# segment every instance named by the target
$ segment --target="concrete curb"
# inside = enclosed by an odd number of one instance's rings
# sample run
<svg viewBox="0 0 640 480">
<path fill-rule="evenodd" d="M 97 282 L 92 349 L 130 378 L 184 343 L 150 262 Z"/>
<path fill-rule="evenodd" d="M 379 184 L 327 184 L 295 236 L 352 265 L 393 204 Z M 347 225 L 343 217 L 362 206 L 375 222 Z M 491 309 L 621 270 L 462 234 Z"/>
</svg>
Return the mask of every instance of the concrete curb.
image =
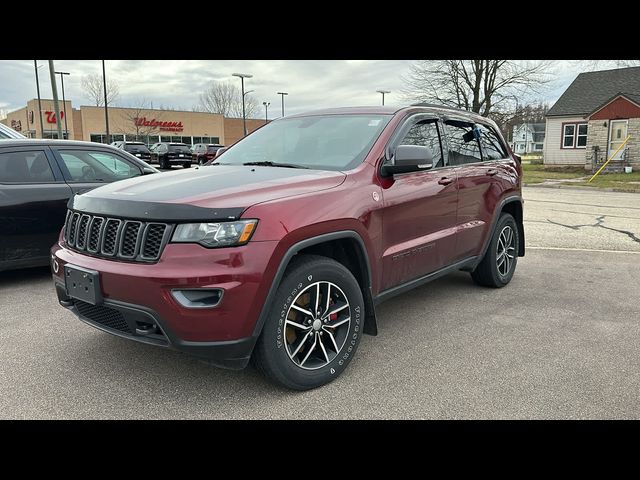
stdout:
<svg viewBox="0 0 640 480">
<path fill-rule="evenodd" d="M 640 191 L 636 190 L 620 188 L 609 188 L 587 187 L 569 185 L 561 184 L 553 184 L 535 183 L 531 184 L 523 183 L 522 185 L 525 187 L 539 188 L 562 189 L 570 189 L 588 191 L 602 191 L 624 193 L 640 193 Z"/>
</svg>

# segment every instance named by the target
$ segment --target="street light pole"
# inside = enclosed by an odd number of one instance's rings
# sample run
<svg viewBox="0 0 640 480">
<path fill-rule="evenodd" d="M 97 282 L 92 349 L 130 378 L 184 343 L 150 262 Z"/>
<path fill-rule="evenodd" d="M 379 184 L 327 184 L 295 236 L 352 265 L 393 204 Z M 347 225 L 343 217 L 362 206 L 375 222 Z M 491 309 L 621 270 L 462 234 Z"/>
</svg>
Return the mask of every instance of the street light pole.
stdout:
<svg viewBox="0 0 640 480">
<path fill-rule="evenodd" d="M 277 92 L 278 95 L 281 95 L 282 103 L 282 116 L 283 118 L 285 114 L 284 101 L 284 96 L 289 94 L 286 92 Z"/>
<path fill-rule="evenodd" d="M 265 107 L 265 124 L 268 123 L 268 108 L 270 104 L 270 102 L 266 102 L 267 101 L 263 102 L 263 104 Z"/>
<path fill-rule="evenodd" d="M 44 128 L 42 116 L 41 98 L 39 84 L 38 68 L 37 60 L 34 60 L 34 64 L 36 81 L 38 101 L 39 117 L 40 122 L 41 138 L 44 138 Z"/>
<path fill-rule="evenodd" d="M 102 61 L 103 79 L 104 101 L 105 116 L 106 134 L 106 143 L 109 144 L 109 127 L 108 117 L 107 94 L 106 80 L 105 69 L 105 62 L 103 59 Z"/>
<path fill-rule="evenodd" d="M 63 113 L 65 125 L 65 136 L 67 140 L 69 137 L 68 132 L 67 119 L 66 102 L 65 98 L 64 81 L 64 75 L 70 75 L 70 73 L 66 72 L 55 72 L 56 74 L 60 74 L 61 78 L 61 82 L 63 99 Z"/>
<path fill-rule="evenodd" d="M 377 90 L 377 92 L 382 94 L 382 106 L 386 105 L 385 104 L 385 94 L 387 94 L 391 93 L 390 91 L 386 90 Z"/>
<path fill-rule="evenodd" d="M 53 60 L 48 60 L 49 67 L 51 83 L 54 100 L 54 108 L 55 112 L 58 135 L 59 140 L 62 136 L 62 131 L 59 106 L 58 101 L 57 87 L 55 76 L 55 70 Z"/>
<path fill-rule="evenodd" d="M 244 136 L 248 135 L 247 134 L 246 122 L 245 103 L 244 80 L 244 78 L 252 78 L 252 74 L 233 73 L 232 76 L 241 77 L 242 102 L 243 122 L 243 126 Z"/>
</svg>

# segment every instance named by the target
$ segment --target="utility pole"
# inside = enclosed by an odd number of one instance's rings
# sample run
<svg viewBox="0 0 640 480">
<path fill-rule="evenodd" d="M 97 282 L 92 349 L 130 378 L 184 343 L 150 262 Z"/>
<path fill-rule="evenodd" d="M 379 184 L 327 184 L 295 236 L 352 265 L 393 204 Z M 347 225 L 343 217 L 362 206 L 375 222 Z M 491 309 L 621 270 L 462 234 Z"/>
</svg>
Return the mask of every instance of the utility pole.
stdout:
<svg viewBox="0 0 640 480">
<path fill-rule="evenodd" d="M 266 102 L 267 101 L 263 102 L 263 104 L 265 107 L 265 124 L 268 123 L 268 108 L 270 104 L 270 102 Z"/>
<path fill-rule="evenodd" d="M 105 69 L 105 62 L 103 59 L 102 62 L 103 78 L 104 100 L 105 117 L 106 133 L 106 141 L 105 143 L 109 144 L 109 124 L 108 117 L 107 94 L 106 80 Z"/>
<path fill-rule="evenodd" d="M 69 138 L 68 131 L 67 118 L 66 101 L 65 97 L 64 80 L 64 75 L 70 75 L 70 73 L 66 72 L 55 72 L 56 74 L 60 74 L 61 78 L 61 82 L 63 99 L 63 113 L 65 125 L 65 138 L 67 139 Z"/>
<path fill-rule="evenodd" d="M 39 84 L 38 68 L 39 68 L 37 64 L 37 60 L 34 60 L 34 64 L 36 81 L 38 101 L 39 117 L 40 122 L 41 138 L 44 138 L 44 128 L 42 116 L 41 98 Z"/>
<path fill-rule="evenodd" d="M 284 96 L 289 94 L 287 93 L 289 92 L 277 92 L 278 95 L 281 95 L 282 103 L 282 117 L 284 117 L 285 113 L 284 100 Z"/>
<path fill-rule="evenodd" d="M 56 83 L 55 74 L 55 70 L 53 60 L 48 60 L 52 89 L 54 100 L 54 104 L 55 116 L 58 134 L 58 139 L 62 139 L 62 129 L 61 124 L 60 111 L 58 101 L 57 87 Z"/>
</svg>

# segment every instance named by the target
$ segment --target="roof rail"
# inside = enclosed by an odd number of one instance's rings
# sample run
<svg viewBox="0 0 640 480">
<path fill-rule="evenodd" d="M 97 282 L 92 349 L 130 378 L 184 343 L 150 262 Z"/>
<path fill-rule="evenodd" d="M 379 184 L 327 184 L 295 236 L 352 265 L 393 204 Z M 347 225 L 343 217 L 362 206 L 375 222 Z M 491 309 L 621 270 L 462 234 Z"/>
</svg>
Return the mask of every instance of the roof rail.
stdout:
<svg viewBox="0 0 640 480">
<path fill-rule="evenodd" d="M 468 113 L 475 113 L 464 109 L 440 104 L 424 103 L 415 103 L 410 105 L 411 106 L 415 106 L 428 107 L 444 109 L 463 112 Z"/>
</svg>

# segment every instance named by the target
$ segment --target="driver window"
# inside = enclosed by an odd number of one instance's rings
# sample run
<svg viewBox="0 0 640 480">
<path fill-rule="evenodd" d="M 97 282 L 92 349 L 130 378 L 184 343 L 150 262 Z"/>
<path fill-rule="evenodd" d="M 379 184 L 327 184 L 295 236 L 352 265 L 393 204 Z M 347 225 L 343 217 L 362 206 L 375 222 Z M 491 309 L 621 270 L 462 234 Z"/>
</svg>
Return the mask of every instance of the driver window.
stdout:
<svg viewBox="0 0 640 480">
<path fill-rule="evenodd" d="M 443 167 L 443 157 L 441 149 L 441 142 L 437 124 L 437 120 L 426 120 L 417 123 L 412 126 L 400 143 L 402 145 L 413 145 L 426 146 L 431 149 L 433 156 L 433 168 Z"/>
<path fill-rule="evenodd" d="M 69 172 L 72 181 L 85 182 L 109 182 L 141 175 L 141 171 L 134 166 L 114 155 L 104 152 L 74 151 L 61 151 L 59 152 Z"/>
</svg>

